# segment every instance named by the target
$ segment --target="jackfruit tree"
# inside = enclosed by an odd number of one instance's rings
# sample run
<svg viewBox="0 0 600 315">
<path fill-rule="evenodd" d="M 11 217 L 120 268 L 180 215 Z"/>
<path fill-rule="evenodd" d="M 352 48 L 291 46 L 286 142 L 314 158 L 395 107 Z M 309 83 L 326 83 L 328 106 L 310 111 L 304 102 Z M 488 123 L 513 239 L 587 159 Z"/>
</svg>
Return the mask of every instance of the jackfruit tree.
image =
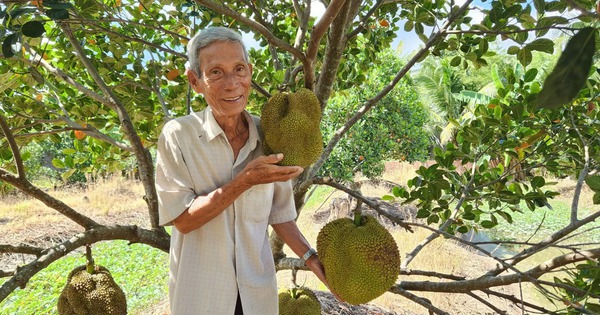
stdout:
<svg viewBox="0 0 600 315">
<path fill-rule="evenodd" d="M 39 0 L 33 1 L 0 1 L 0 191 L 13 191 L 39 201 L 81 230 L 55 243 L 46 241 L 32 247 L 30 240 L 0 239 L 0 254 L 24 256 L 0 266 L 0 302 L 15 294 L 32 295 L 28 288 L 40 271 L 87 244 L 125 240 L 169 253 L 169 232 L 158 224 L 158 206 L 154 182 L 153 152 L 161 126 L 169 119 L 205 108 L 206 102 L 189 90 L 184 73 L 186 61 L 185 44 L 196 31 L 210 25 L 226 26 L 244 33 L 253 67 L 253 89 L 247 110 L 258 115 L 268 100 L 306 89 L 315 94 L 321 115 L 322 151 L 294 184 L 294 198 L 300 215 L 310 190 L 317 186 L 331 186 L 352 196 L 358 210 L 371 210 L 405 230 L 426 230 L 432 233 L 413 248 L 401 248 L 399 279 L 388 292 L 437 314 L 448 313 L 433 301 L 420 295 L 433 295 L 451 299 L 463 294 L 488 312 L 504 313 L 509 306 L 486 302 L 488 297 L 500 299 L 524 312 L 592 312 L 599 296 L 579 281 L 556 280 L 548 275 L 567 270 L 574 264 L 593 266 L 600 256 L 598 241 L 578 245 L 570 240 L 597 230 L 598 211 L 588 211 L 583 205 L 600 203 L 599 165 L 600 131 L 598 100 L 600 87 L 596 53 L 598 14 L 595 0 L 520 1 L 498 0 L 482 1 L 389 1 L 377 0 L 285 1 L 141 0 Z M 464 114 L 447 122 L 455 127 L 452 141 L 445 145 L 432 144 L 394 127 L 425 116 L 417 106 L 397 106 L 408 100 L 429 108 L 413 94 L 395 93 L 414 84 L 411 77 L 425 60 L 449 59 L 449 65 L 466 76 L 480 70 L 491 73 L 486 91 L 459 91 L 463 99 L 471 98 Z M 107 223 L 57 198 L 49 188 L 75 179 L 79 182 L 132 173 L 142 185 L 147 225 Z M 510 224 L 520 212 L 541 213 L 558 195 L 569 197 L 569 224 L 553 225 L 544 240 L 515 235 L 514 243 L 524 246 L 504 260 L 458 236 L 474 231 L 488 231 L 502 223 Z M 355 179 L 366 156 L 400 159 L 382 154 L 360 154 L 361 150 L 412 151 L 409 140 L 417 143 L 421 158 L 429 158 L 406 183 L 397 183 L 387 196 L 365 197 Z M 447 270 L 421 270 L 415 258 L 440 238 L 455 240 L 498 263 L 470 279 Z M 511 284 L 532 285 L 554 303 L 526 301 L 498 291 Z M 300 259 L 284 256 L 283 243 L 272 233 L 271 244 L 277 269 L 307 270 Z M 495 70 L 487 61 L 494 54 L 519 62 L 513 69 Z M 540 251 L 555 246 L 560 247 L 547 262 L 526 266 Z M 553 187 L 553 177 L 572 177 L 576 183 L 569 193 Z M 380 52 L 397 46 L 402 63 L 390 66 Z M 399 209 L 401 204 L 415 206 L 417 220 L 402 219 Z M 386 126 L 400 147 L 394 147 L 373 129 Z M 61 147 L 57 155 L 35 155 L 34 147 Z M 535 59 L 564 55 L 550 67 L 536 66 Z M 45 161 L 59 177 L 41 178 L 40 163 Z M 426 134 L 428 122 L 405 125 Z M 591 191 L 592 200 L 581 202 L 582 191 Z M 14 303 L 0 304 L 1 312 Z M 347 141 L 358 134 L 361 141 Z M 448 82 L 440 81 L 433 85 L 441 87 Z"/>
</svg>

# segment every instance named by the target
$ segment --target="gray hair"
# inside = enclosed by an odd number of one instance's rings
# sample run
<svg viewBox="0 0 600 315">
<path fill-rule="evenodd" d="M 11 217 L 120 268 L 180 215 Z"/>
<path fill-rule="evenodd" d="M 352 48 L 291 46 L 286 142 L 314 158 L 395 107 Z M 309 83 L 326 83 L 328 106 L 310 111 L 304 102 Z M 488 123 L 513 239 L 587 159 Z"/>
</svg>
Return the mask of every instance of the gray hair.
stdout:
<svg viewBox="0 0 600 315">
<path fill-rule="evenodd" d="M 200 64 L 199 55 L 201 50 L 211 44 L 218 41 L 227 41 L 240 43 L 244 53 L 245 61 L 248 62 L 249 58 L 247 50 L 243 42 L 241 34 L 231 29 L 224 27 L 210 27 L 205 29 L 204 29 L 194 36 L 189 42 L 187 46 L 188 64 L 188 68 L 193 71 L 198 77 L 202 76 L 200 69 Z"/>
</svg>

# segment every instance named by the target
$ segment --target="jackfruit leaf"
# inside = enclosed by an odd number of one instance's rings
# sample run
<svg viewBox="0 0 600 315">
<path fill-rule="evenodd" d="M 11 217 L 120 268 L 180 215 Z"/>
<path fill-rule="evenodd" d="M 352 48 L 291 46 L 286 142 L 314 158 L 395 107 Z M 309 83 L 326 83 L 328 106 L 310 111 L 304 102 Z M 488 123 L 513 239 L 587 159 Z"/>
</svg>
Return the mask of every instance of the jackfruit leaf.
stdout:
<svg viewBox="0 0 600 315">
<path fill-rule="evenodd" d="M 11 34 L 6 37 L 2 44 L 2 52 L 5 58 L 9 58 L 13 56 L 14 56 L 14 52 L 12 50 L 11 45 L 15 43 L 17 39 L 16 34 Z"/>
<path fill-rule="evenodd" d="M 554 43 L 552 40 L 545 38 L 539 38 L 526 45 L 527 48 L 533 51 L 538 51 L 545 52 L 551 54 L 554 52 Z"/>
<path fill-rule="evenodd" d="M 66 148 L 62 150 L 63 154 L 67 155 L 71 155 L 76 153 L 77 151 L 75 149 L 71 148 Z"/>
<path fill-rule="evenodd" d="M 600 204 L 600 192 L 596 192 L 593 197 L 593 204 Z"/>
<path fill-rule="evenodd" d="M 383 195 L 381 198 L 382 200 L 387 201 L 393 201 L 395 199 L 394 196 L 390 195 Z"/>
<path fill-rule="evenodd" d="M 61 174 L 63 181 L 67 181 L 77 170 L 75 169 L 71 169 L 66 172 L 62 174 Z"/>
<path fill-rule="evenodd" d="M 55 20 L 59 20 L 68 19 L 69 17 L 69 12 L 65 9 L 51 9 L 47 11 L 46 14 L 50 19 Z"/>
<path fill-rule="evenodd" d="M 545 181 L 543 177 L 539 176 L 535 176 L 531 181 L 531 185 L 532 189 L 543 187 L 545 185 Z"/>
<path fill-rule="evenodd" d="M 53 159 L 52 161 L 52 165 L 57 168 L 60 169 L 61 169 L 65 168 L 65 165 L 62 160 L 58 159 Z"/>
<path fill-rule="evenodd" d="M 492 228 L 497 225 L 492 221 L 490 220 L 485 220 L 481 222 L 481 226 L 484 228 Z"/>
<path fill-rule="evenodd" d="M 29 21 L 24 24 L 21 29 L 23 35 L 34 38 L 41 37 L 45 32 L 44 24 L 38 21 Z"/>
<path fill-rule="evenodd" d="M 537 97 L 537 107 L 542 108 L 555 109 L 561 106 L 572 102 L 579 92 L 584 86 L 588 76 L 592 64 L 593 56 L 595 51 L 596 29 L 592 27 L 586 27 L 581 29 L 570 39 L 558 60 L 555 67 L 545 80 L 543 87 Z"/>
<path fill-rule="evenodd" d="M 586 184 L 590 187 L 590 189 L 596 192 L 600 192 L 600 175 L 590 175 L 592 176 L 587 176 L 585 179 Z"/>
</svg>

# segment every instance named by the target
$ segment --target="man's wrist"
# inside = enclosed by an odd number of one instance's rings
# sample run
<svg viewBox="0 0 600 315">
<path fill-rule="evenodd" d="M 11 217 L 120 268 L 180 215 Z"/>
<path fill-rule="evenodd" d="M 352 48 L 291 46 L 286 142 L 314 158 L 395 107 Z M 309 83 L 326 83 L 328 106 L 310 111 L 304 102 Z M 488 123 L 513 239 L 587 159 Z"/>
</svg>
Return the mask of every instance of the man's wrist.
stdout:
<svg viewBox="0 0 600 315">
<path fill-rule="evenodd" d="M 307 252 L 303 255 L 302 259 L 304 263 L 313 256 L 317 254 L 317 252 L 313 247 L 309 248 Z"/>
</svg>

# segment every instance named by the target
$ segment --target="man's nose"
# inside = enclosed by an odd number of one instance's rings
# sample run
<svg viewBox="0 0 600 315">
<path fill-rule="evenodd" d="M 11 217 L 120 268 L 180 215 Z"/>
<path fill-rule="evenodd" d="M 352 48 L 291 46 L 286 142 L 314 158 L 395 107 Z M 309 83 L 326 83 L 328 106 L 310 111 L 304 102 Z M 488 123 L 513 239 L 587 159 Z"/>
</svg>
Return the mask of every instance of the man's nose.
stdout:
<svg viewBox="0 0 600 315">
<path fill-rule="evenodd" d="M 223 83 L 223 84 L 225 88 L 236 88 L 239 84 L 239 82 L 240 78 L 233 73 L 229 73 L 225 75 Z"/>
</svg>

